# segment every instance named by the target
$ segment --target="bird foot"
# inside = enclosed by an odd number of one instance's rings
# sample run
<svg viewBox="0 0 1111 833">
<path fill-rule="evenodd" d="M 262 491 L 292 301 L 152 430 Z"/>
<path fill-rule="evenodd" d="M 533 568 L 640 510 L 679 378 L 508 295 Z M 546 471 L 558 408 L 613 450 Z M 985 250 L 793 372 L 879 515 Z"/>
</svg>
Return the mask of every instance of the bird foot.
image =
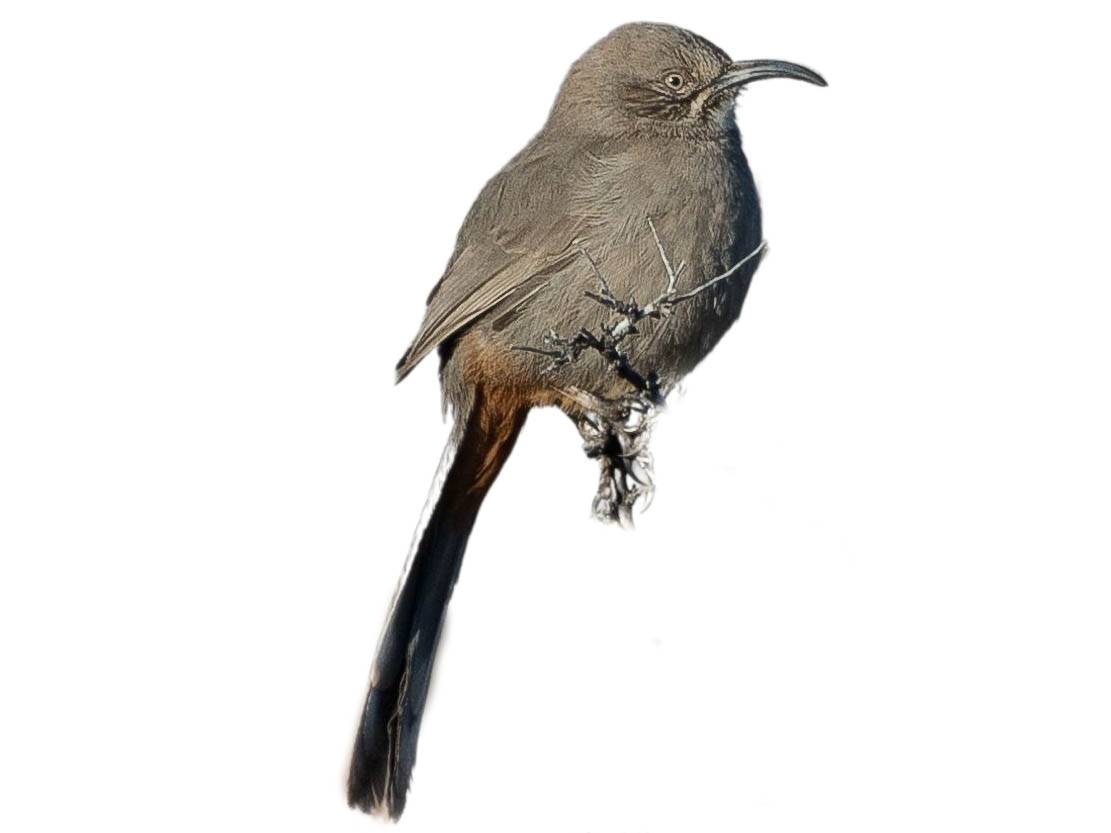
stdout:
<svg viewBox="0 0 1111 833">
<path fill-rule="evenodd" d="M 655 409 L 634 396 L 615 401 L 595 399 L 595 408 L 584 413 L 575 422 L 584 441 L 584 450 L 589 458 L 598 460 L 600 468 L 599 484 L 592 506 L 594 517 L 606 522 L 615 522 L 626 528 L 633 527 L 633 508 L 640 502 L 647 508 L 654 492 L 653 465 L 648 444 Z"/>
</svg>

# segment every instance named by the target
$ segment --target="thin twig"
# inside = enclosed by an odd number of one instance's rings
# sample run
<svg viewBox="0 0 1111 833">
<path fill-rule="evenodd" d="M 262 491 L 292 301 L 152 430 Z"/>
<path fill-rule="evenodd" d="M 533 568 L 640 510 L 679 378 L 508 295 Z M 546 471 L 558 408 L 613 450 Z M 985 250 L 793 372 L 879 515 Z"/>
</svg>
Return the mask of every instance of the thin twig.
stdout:
<svg viewBox="0 0 1111 833">
<path fill-rule="evenodd" d="M 760 244 L 741 260 L 724 273 L 716 277 L 694 289 L 678 295 L 671 299 L 671 303 L 676 303 L 693 297 L 721 281 L 730 277 L 755 256 L 766 250 L 767 246 L 766 241 L 761 241 Z"/>
<path fill-rule="evenodd" d="M 647 217 L 647 222 L 651 231 L 660 255 L 668 277 L 668 293 L 673 293 L 678 279 L 678 274 L 673 270 L 671 265 L 651 217 Z"/>
<path fill-rule="evenodd" d="M 582 247 L 578 245 L 577 249 L 585 258 L 591 267 L 593 272 L 601 287 L 603 296 L 609 299 L 615 300 L 607 281 L 601 272 L 594 258 Z"/>
</svg>

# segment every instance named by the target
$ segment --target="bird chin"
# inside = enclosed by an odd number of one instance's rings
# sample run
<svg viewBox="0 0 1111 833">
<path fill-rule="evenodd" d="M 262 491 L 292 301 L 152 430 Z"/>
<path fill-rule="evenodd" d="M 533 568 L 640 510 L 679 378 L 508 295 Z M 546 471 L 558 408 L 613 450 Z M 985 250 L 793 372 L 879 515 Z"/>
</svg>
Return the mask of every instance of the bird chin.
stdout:
<svg viewBox="0 0 1111 833">
<path fill-rule="evenodd" d="M 726 132 L 737 129 L 736 116 L 736 95 L 722 98 L 710 104 L 703 118 Z"/>
</svg>

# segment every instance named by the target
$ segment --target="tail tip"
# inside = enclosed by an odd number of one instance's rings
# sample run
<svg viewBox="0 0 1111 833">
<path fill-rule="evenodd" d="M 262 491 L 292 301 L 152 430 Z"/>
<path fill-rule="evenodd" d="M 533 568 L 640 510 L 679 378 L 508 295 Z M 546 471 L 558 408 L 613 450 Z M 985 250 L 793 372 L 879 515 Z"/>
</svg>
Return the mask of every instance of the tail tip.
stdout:
<svg viewBox="0 0 1111 833">
<path fill-rule="evenodd" d="M 370 785 L 368 781 L 361 783 L 350 780 L 348 784 L 347 801 L 349 807 L 375 817 L 394 822 L 399 820 L 403 812 L 405 804 L 405 799 L 404 795 L 398 796 L 379 795 Z"/>
<path fill-rule="evenodd" d="M 401 785 L 396 782 L 396 772 L 391 780 L 390 765 L 384 757 L 367 754 L 365 750 L 357 746 L 352 756 L 347 782 L 347 802 L 349 807 L 371 815 L 395 822 L 400 818 L 405 807 L 408 784 Z"/>
</svg>

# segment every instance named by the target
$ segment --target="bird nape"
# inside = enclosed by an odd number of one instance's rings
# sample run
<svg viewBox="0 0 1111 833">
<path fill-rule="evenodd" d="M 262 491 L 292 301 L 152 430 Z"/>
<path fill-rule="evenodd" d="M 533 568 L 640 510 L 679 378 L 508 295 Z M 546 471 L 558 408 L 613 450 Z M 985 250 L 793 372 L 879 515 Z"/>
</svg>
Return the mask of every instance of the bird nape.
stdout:
<svg viewBox="0 0 1111 833">
<path fill-rule="evenodd" d="M 825 86 L 822 76 L 798 64 L 774 60 L 735 61 L 704 37 L 664 24 L 636 23 L 619 27 L 591 47 L 570 68 L 542 131 L 485 185 L 464 221 L 445 271 L 429 298 L 422 326 L 397 367 L 400 381 L 433 349 L 439 350 L 441 387 L 455 420 L 423 522 L 386 620 L 354 746 L 348 782 L 349 804 L 397 819 L 404 809 L 435 655 L 447 606 L 479 508 L 534 407 L 557 406 L 580 427 L 588 455 L 600 460 L 601 481 L 594 511 L 602 518 L 628 522 L 633 506 L 651 487 L 650 462 L 644 446 L 653 411 L 676 383 L 708 354 L 740 314 L 750 282 L 764 252 L 759 201 L 735 120 L 735 96 L 746 84 L 765 78 L 791 78 Z"/>
</svg>

